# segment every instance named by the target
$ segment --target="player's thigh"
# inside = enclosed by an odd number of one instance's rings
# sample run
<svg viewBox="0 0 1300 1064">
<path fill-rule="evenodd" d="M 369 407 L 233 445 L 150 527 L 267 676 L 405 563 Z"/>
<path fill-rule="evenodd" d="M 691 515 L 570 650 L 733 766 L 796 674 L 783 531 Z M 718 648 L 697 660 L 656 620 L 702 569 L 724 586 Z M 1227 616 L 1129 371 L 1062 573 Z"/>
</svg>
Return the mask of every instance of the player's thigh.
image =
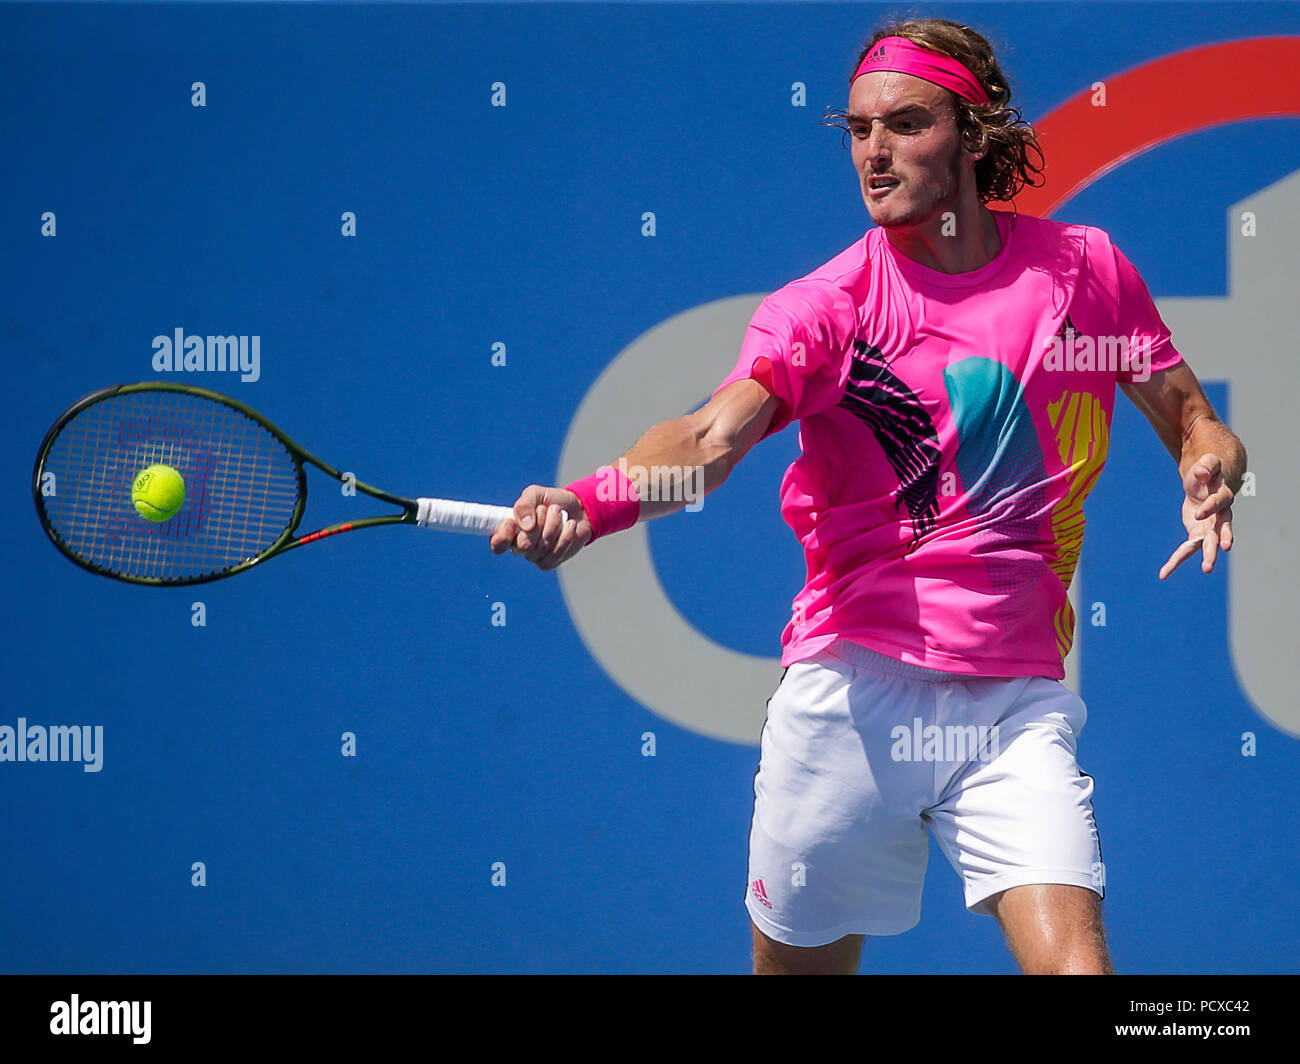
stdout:
<svg viewBox="0 0 1300 1064">
<path fill-rule="evenodd" d="M 933 692 L 892 677 L 877 676 L 826 655 L 793 665 L 770 703 L 762 737 L 750 834 L 746 904 L 752 921 L 768 938 L 792 947 L 813 948 L 831 944 L 851 935 L 893 935 L 910 929 L 918 921 L 928 852 L 927 829 L 920 812 L 932 795 L 933 766 L 892 759 L 892 727 L 932 711 Z"/>
<path fill-rule="evenodd" d="M 972 912 L 993 915 L 989 898 L 1021 885 L 1054 884 L 1086 889 L 1104 896 L 1104 876 L 1098 832 L 1092 806 L 1093 780 L 1078 767 L 1076 739 L 1086 720 L 1086 708 L 1081 699 L 1058 682 L 1040 677 L 1020 682 L 985 681 L 967 684 L 962 709 L 971 722 L 991 725 L 977 756 L 962 764 L 949 781 L 942 800 L 926 812 L 931 828 L 942 850 L 964 880 L 967 906 Z"/>
<path fill-rule="evenodd" d="M 1035 974 L 1076 973 L 1111 974 L 1112 970 L 1105 939 L 1100 895 L 1084 887 L 1055 883 L 1040 883 L 1012 887 L 988 899 L 986 903 L 1003 928 L 1008 944 L 1022 971 Z"/>
<path fill-rule="evenodd" d="M 753 970 L 755 975 L 786 974 L 856 974 L 859 968 L 864 935 L 849 935 L 823 946 L 807 947 L 791 946 L 768 937 L 755 925 L 751 925 L 753 936 Z"/>
</svg>

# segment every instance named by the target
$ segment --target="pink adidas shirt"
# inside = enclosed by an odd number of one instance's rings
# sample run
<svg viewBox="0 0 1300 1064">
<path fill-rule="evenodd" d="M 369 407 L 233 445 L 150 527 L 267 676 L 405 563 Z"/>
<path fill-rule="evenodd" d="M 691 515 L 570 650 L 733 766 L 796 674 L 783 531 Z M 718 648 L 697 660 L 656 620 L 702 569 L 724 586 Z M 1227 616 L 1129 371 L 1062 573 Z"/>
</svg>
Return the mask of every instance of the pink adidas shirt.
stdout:
<svg viewBox="0 0 1300 1064">
<path fill-rule="evenodd" d="M 804 549 L 808 574 L 783 635 L 783 666 L 808 658 L 841 637 L 910 664 L 975 676 L 1062 676 L 1075 622 L 1066 594 L 1079 556 L 1084 530 L 1083 504 L 1104 465 L 1117 382 L 1139 380 L 1182 361 L 1142 280 L 1104 231 L 995 210 L 1003 248 L 979 270 L 953 276 L 930 269 L 895 252 L 878 227 L 826 264 L 767 297 L 750 322 L 737 364 L 718 389 L 752 376 L 783 403 L 768 435 L 799 419 L 801 453 L 781 482 L 781 512 Z"/>
</svg>

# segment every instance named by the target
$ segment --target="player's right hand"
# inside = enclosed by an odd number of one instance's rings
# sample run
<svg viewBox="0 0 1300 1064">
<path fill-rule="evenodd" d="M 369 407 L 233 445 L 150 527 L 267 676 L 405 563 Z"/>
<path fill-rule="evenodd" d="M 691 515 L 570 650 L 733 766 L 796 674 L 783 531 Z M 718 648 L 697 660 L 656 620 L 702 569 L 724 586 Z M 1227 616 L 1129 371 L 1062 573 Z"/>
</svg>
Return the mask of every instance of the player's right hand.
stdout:
<svg viewBox="0 0 1300 1064">
<path fill-rule="evenodd" d="M 577 554 L 591 539 L 592 529 L 577 495 L 563 488 L 529 485 L 513 506 L 513 516 L 504 520 L 490 538 L 489 545 L 494 554 L 502 554 L 507 550 L 520 554 L 543 570 L 553 569 Z M 568 521 L 563 515 L 567 511 Z"/>
</svg>

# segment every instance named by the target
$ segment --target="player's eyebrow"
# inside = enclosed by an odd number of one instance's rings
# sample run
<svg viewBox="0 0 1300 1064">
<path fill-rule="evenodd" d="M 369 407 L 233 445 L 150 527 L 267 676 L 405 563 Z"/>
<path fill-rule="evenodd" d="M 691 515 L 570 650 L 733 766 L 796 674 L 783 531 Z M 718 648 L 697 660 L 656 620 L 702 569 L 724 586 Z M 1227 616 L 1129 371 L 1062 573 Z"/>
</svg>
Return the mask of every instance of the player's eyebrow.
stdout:
<svg viewBox="0 0 1300 1064">
<path fill-rule="evenodd" d="M 929 108 L 919 103 L 914 103 L 902 107 L 877 117 L 887 121 L 912 112 L 919 111 L 929 113 Z M 849 113 L 844 116 L 846 121 L 851 124 L 870 124 L 871 120 L 870 116 Z"/>
</svg>

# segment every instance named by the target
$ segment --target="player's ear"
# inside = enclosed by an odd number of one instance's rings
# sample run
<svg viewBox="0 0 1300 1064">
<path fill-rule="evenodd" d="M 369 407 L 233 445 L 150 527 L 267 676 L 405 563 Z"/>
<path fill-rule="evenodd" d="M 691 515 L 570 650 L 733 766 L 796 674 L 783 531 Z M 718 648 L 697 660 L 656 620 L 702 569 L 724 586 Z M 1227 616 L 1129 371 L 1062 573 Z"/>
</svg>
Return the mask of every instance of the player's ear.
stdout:
<svg viewBox="0 0 1300 1064">
<path fill-rule="evenodd" d="M 977 161 L 981 159 L 988 154 L 989 146 L 986 141 L 981 147 L 979 134 L 968 126 L 961 132 L 961 141 L 963 149 Z"/>
<path fill-rule="evenodd" d="M 968 115 L 957 109 L 954 114 L 963 150 L 978 161 L 988 154 L 989 146 L 986 138 L 981 147 L 981 138 L 979 132 Z"/>
</svg>

